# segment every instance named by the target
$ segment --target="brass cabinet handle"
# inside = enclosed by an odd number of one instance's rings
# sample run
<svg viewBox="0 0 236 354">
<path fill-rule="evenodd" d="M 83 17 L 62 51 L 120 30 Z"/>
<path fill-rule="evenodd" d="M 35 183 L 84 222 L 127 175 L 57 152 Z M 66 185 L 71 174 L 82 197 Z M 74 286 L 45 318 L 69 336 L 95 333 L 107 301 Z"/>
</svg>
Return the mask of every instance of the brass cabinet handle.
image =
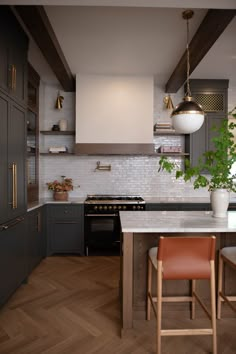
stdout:
<svg viewBox="0 0 236 354">
<path fill-rule="evenodd" d="M 10 73 L 10 77 L 9 84 L 10 89 L 15 91 L 16 89 L 16 66 L 12 64 L 13 65 L 10 65 L 9 69 Z"/>
<path fill-rule="evenodd" d="M 37 232 L 41 232 L 41 212 L 38 212 L 37 215 Z"/>
<path fill-rule="evenodd" d="M 17 165 L 14 161 L 12 164 L 12 208 L 15 209 L 17 208 Z"/>
<path fill-rule="evenodd" d="M 13 70 L 14 76 L 13 74 L 14 78 L 13 82 L 14 81 L 13 89 L 16 90 L 16 82 L 17 74 L 16 67 L 17 66 L 13 65 Z"/>
</svg>

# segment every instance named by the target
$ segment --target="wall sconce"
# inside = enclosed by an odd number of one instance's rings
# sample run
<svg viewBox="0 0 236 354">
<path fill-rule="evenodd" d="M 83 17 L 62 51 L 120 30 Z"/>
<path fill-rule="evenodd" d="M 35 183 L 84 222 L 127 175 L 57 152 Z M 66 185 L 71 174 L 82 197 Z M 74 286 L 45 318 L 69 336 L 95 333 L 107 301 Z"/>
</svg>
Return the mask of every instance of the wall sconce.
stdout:
<svg viewBox="0 0 236 354">
<path fill-rule="evenodd" d="M 55 106 L 56 109 L 61 109 L 62 107 L 62 103 L 64 99 L 64 97 L 60 95 L 60 91 L 58 91 L 58 93 Z"/>
<path fill-rule="evenodd" d="M 169 110 L 173 110 L 174 108 L 174 106 L 171 98 L 170 95 L 168 95 L 164 97 L 163 102 L 165 106 L 166 109 Z"/>
</svg>

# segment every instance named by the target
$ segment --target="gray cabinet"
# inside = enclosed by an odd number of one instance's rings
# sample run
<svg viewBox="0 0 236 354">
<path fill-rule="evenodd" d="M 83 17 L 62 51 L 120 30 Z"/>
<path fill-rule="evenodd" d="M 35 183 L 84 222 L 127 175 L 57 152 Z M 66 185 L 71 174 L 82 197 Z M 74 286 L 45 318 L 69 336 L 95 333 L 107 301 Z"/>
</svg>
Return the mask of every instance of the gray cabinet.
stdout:
<svg viewBox="0 0 236 354">
<path fill-rule="evenodd" d="M 30 274 L 33 269 L 37 266 L 45 255 L 46 249 L 46 242 L 45 234 L 43 231 L 43 211 L 41 207 L 37 209 L 32 211 L 27 214 L 27 255 L 28 273 Z"/>
<path fill-rule="evenodd" d="M 26 110 L 23 108 L 4 94 L 0 93 L 0 172 L 0 182 L 3 187 L 2 189 L 0 201 L 0 224 L 23 214 L 26 210 L 26 186 L 25 165 L 26 143 Z"/>
<path fill-rule="evenodd" d="M 13 293 L 22 283 L 26 279 L 28 274 L 26 254 L 26 224 L 24 218 L 21 217 L 16 219 L 10 223 L 0 226 L 0 285 L 1 283 L 0 292 L 0 306 L 4 304 L 6 301 Z"/>
<path fill-rule="evenodd" d="M 28 39 L 22 28 L 16 19 L 9 6 L 1 6 L 0 17 L 0 88 L 7 94 L 8 94 L 19 103 L 27 103 L 27 61 Z"/>
<path fill-rule="evenodd" d="M 218 127 L 221 123 L 222 119 L 227 118 L 228 100 L 228 80 L 202 80 L 194 79 L 190 80 L 190 84 L 192 95 L 199 104 L 201 104 L 205 113 L 205 118 L 203 126 L 196 132 L 192 134 L 186 136 L 186 150 L 189 151 L 191 163 L 193 166 L 197 164 L 200 156 L 205 152 L 209 150 L 214 149 L 214 145 L 211 141 L 214 136 L 215 132 L 211 130 L 214 126 Z"/>
<path fill-rule="evenodd" d="M 59 205 L 47 205 L 46 209 L 47 217 L 47 255 L 51 255 L 57 253 L 77 253 L 82 255 L 84 252 L 84 221 L 83 223 L 84 216 L 83 205 L 79 204 L 74 205 L 66 204 L 61 204 Z"/>
<path fill-rule="evenodd" d="M 26 210 L 26 179 L 25 170 L 26 148 L 26 110 L 25 102 L 26 96 L 25 94 L 27 89 L 25 80 L 27 75 L 27 52 L 28 40 L 22 29 L 8 6 L 2 6 L 0 13 L 0 182 L 2 187 L 0 202 L 0 224 L 13 219 L 23 214 Z"/>
</svg>

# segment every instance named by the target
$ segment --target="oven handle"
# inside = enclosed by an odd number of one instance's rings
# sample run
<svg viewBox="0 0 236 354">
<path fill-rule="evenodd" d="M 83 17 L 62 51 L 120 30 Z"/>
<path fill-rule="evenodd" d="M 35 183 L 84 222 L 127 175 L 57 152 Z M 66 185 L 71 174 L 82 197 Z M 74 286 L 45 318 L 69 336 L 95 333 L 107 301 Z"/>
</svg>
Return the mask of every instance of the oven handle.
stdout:
<svg viewBox="0 0 236 354">
<path fill-rule="evenodd" d="M 117 217 L 120 215 L 118 214 L 85 214 L 85 216 L 92 217 L 96 216 L 97 217 L 110 217 L 113 216 L 111 217 L 115 216 Z"/>
</svg>

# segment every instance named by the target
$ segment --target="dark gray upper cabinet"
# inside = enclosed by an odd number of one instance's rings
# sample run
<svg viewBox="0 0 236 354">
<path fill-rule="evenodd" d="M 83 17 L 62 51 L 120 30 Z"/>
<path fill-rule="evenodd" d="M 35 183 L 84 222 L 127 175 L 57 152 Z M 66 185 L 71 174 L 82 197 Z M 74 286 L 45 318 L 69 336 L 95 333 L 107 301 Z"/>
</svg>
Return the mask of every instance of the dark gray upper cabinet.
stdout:
<svg viewBox="0 0 236 354">
<path fill-rule="evenodd" d="M 8 221 L 22 214 L 26 211 L 26 177 L 25 173 L 26 145 L 26 107 L 25 103 L 27 88 L 26 84 L 27 64 L 27 51 L 28 43 L 27 38 L 17 21 L 15 17 L 8 6 L 2 6 L 0 13 L 0 129 L 0 180 L 2 188 L 0 202 L 0 224 Z"/>
<path fill-rule="evenodd" d="M 1 6 L 0 17 L 0 88 L 7 94 L 8 94 L 19 103 L 27 104 L 27 61 L 28 39 L 22 28 L 16 19 L 9 6 Z"/>
<path fill-rule="evenodd" d="M 190 84 L 192 95 L 199 104 L 201 104 L 205 113 L 205 118 L 204 123 L 200 130 L 192 134 L 186 136 L 186 149 L 190 154 L 190 159 L 193 166 L 197 164 L 200 156 L 205 152 L 210 149 L 214 149 L 214 144 L 212 144 L 211 140 L 216 132 L 212 131 L 213 126 L 220 126 L 222 118 L 227 118 L 228 100 L 228 80 L 202 80 L 194 79 L 190 80 Z"/>
</svg>

